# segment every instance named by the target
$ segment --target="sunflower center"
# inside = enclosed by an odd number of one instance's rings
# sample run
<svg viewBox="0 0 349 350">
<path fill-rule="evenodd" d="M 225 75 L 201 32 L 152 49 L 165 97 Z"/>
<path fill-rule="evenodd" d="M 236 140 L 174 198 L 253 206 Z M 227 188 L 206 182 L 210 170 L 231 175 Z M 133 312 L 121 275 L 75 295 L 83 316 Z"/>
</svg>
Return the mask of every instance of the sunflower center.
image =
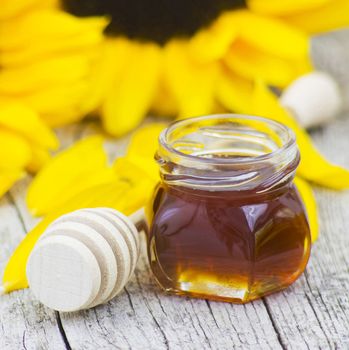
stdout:
<svg viewBox="0 0 349 350">
<path fill-rule="evenodd" d="M 160 44 L 164 44 L 170 39 L 176 37 L 190 37 L 198 30 L 208 25 L 220 15 L 223 11 L 245 6 L 245 0 L 62 0 L 64 8 L 66 11 L 77 16 L 84 16 L 107 15 L 111 17 L 111 21 L 106 30 L 106 35 L 124 35 L 131 39 L 156 42 Z"/>
</svg>

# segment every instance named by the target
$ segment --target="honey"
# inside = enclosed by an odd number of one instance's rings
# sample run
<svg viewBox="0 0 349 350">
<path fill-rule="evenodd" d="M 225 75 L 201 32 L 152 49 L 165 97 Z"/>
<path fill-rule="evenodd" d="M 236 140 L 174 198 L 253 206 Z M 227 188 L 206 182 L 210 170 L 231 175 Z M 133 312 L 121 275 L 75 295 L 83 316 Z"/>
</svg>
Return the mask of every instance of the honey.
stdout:
<svg viewBox="0 0 349 350">
<path fill-rule="evenodd" d="M 210 116 L 179 122 L 163 134 L 157 158 L 161 167 L 162 180 L 155 192 L 151 207 L 149 208 L 151 225 L 148 240 L 148 254 L 151 268 L 160 286 L 167 292 L 210 299 L 244 303 L 285 288 L 294 282 L 304 270 L 309 257 L 311 244 L 307 217 L 298 193 L 292 181 L 300 157 L 292 133 L 283 127 L 260 118 L 229 116 Z M 166 142 L 166 147 L 161 149 L 161 143 Z"/>
</svg>

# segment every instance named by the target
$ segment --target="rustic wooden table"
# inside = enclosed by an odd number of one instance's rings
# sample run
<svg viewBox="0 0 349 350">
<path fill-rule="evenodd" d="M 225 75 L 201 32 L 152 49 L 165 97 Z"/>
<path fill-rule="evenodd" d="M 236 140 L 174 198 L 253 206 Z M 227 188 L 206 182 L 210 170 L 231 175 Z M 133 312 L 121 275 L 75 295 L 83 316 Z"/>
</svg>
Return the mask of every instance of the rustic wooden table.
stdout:
<svg viewBox="0 0 349 350">
<path fill-rule="evenodd" d="M 246 305 L 237 305 L 165 295 L 155 284 L 148 267 L 145 254 L 141 256 L 135 273 L 124 292 L 106 305 L 78 313 L 60 313 L 47 309 L 35 300 L 29 290 L 24 290 L 0 297 L 0 349 L 110 349 L 229 349 L 349 349 L 349 192 L 340 193 L 318 188 L 316 194 L 319 204 L 321 231 L 320 238 L 313 247 L 311 258 L 306 271 L 294 285 L 282 292 Z M 25 191 L 30 179 L 25 179 L 13 188 L 0 202 L 0 272 L 13 250 L 24 235 L 37 222 L 29 214 L 25 205 Z M 342 118 L 328 126 L 313 132 L 314 139 L 320 150 L 334 161 L 349 168 L 349 112 Z M 86 131 L 86 123 L 84 128 L 73 126 L 60 132 L 67 144 Z"/>
</svg>

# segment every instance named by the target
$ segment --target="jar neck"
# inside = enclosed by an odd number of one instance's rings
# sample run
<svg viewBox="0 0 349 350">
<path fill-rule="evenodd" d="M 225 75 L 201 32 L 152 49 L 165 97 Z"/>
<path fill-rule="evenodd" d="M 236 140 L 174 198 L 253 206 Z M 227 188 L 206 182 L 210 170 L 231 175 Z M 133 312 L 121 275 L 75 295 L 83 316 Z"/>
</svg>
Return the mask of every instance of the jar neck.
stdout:
<svg viewBox="0 0 349 350">
<path fill-rule="evenodd" d="M 162 133 L 160 137 L 160 146 L 156 156 L 160 169 L 161 179 L 168 185 L 218 192 L 223 191 L 253 191 L 257 193 L 261 193 L 281 187 L 292 180 L 300 160 L 299 153 L 292 131 L 280 124 L 258 117 L 229 116 L 214 116 L 195 118 L 175 123 Z"/>
<path fill-rule="evenodd" d="M 246 191 L 254 189 L 260 192 L 272 189 L 288 182 L 292 181 L 297 167 L 299 163 L 299 154 L 297 151 L 297 155 L 292 155 L 292 160 L 285 160 L 274 163 L 265 163 L 264 166 L 252 167 L 247 165 L 239 169 L 223 169 L 219 167 L 207 169 L 205 167 L 201 169 L 185 166 L 170 161 L 166 161 L 162 158 L 157 158 L 160 164 L 160 173 L 162 181 L 169 185 L 214 191 L 220 191 L 233 190 Z"/>
</svg>

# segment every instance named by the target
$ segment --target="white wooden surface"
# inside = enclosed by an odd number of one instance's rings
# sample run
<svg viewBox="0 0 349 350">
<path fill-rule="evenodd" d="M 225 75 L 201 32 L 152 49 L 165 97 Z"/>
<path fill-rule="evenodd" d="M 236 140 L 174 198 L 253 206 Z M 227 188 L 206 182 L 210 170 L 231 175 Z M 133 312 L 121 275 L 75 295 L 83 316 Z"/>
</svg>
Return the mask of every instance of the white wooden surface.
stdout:
<svg viewBox="0 0 349 350">
<path fill-rule="evenodd" d="M 319 204 L 321 231 L 320 238 L 313 248 L 310 262 L 305 273 L 295 284 L 285 291 L 246 305 L 237 305 L 165 295 L 155 284 L 148 267 L 144 248 L 134 276 L 122 294 L 107 304 L 90 310 L 72 314 L 56 313 L 44 307 L 34 300 L 29 290 L 24 290 L 0 297 L 0 349 L 85 349 L 191 349 L 349 349 L 349 192 L 340 193 L 318 188 L 316 194 Z M 25 191 L 30 179 L 25 179 L 17 185 L 0 202 L 0 272 L 14 248 L 25 234 L 36 222 L 27 212 L 24 201 Z M 330 126 L 313 131 L 313 136 L 319 148 L 331 159 L 349 168 L 349 112 Z M 72 126 L 60 132 L 67 144 L 90 130 L 90 126 L 86 123 L 83 128 Z M 126 142 L 120 142 L 117 152 L 122 152 Z M 329 63 L 326 58 L 320 63 L 325 66 Z M 321 45 L 316 44 L 315 50 L 319 50 Z"/>
</svg>

